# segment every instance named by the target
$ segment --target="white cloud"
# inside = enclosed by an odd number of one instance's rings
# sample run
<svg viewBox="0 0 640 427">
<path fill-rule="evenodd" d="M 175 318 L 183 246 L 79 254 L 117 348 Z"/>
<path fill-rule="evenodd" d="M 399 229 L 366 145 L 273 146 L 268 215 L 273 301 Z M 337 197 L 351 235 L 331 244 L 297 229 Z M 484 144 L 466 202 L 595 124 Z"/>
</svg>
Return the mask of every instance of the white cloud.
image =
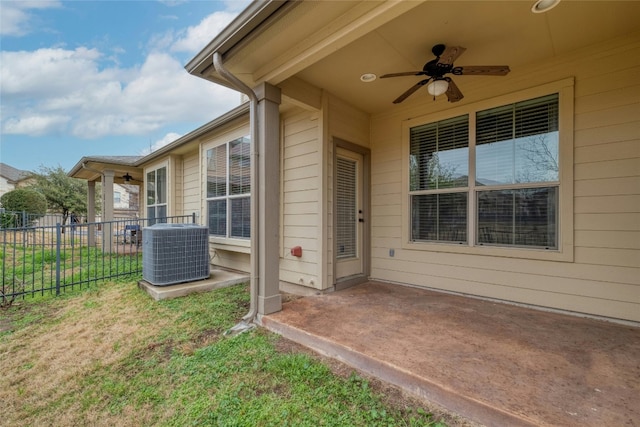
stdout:
<svg viewBox="0 0 640 427">
<path fill-rule="evenodd" d="M 243 10 L 251 3 L 251 0 L 224 0 L 225 10 L 216 12 L 204 18 L 199 24 L 189 27 L 178 35 L 175 41 L 170 47 L 172 52 L 181 52 L 196 53 L 200 51 L 217 35 Z"/>
<path fill-rule="evenodd" d="M 16 52 L 4 51 L 0 52 L 0 61 L 2 65 L 0 69 L 0 77 L 2 81 L 2 96 L 9 96 L 14 95 L 23 97 L 37 95 L 46 97 L 61 96 L 93 82 L 104 82 L 114 77 L 111 73 L 98 71 L 97 61 L 102 55 L 96 50 L 82 47 L 74 50 L 68 50 L 56 48 L 41 49 L 34 51 L 20 51 Z"/>
<path fill-rule="evenodd" d="M 180 138 L 182 135 L 172 132 L 170 132 L 163 137 L 159 140 L 151 144 L 149 148 L 146 148 L 140 151 L 140 155 L 147 155 L 154 151 L 159 149 Z"/>
<path fill-rule="evenodd" d="M 6 133 L 21 134 L 28 134 L 34 136 L 40 136 L 50 134 L 56 134 L 63 133 L 71 119 L 71 116 L 59 115 L 52 114 L 48 115 L 40 115 L 27 113 L 18 119 L 16 118 L 9 118 L 4 125 Z"/>
<path fill-rule="evenodd" d="M 196 53 L 200 51 L 236 17 L 237 13 L 223 11 L 213 13 L 202 20 L 198 25 L 190 27 L 172 44 L 171 51 L 176 52 L 183 52 Z"/>
<path fill-rule="evenodd" d="M 152 36 L 153 50 L 140 65 L 124 69 L 116 62 L 105 61 L 109 54 L 95 48 L 79 47 L 75 49 L 55 48 L 44 48 L 33 51 L 0 51 L 0 99 L 0 131 L 7 134 L 39 136 L 51 134 L 89 139 L 111 136 L 148 136 L 168 128 L 173 123 L 204 123 L 222 114 L 240 103 L 240 95 L 236 92 L 190 75 L 184 69 L 182 64 L 169 52 L 198 52 L 237 15 L 231 12 L 217 12 L 205 18 L 197 25 L 175 34 L 169 33 Z M 7 9 L 16 16 L 22 13 L 22 18 L 12 18 L 14 24 L 28 21 L 28 10 L 38 7 L 59 6 L 58 2 L 7 2 L 0 0 L 4 22 Z M 246 1 L 234 2 L 233 7 L 246 6 Z M 170 133 L 156 144 L 169 139 Z"/>
<path fill-rule="evenodd" d="M 45 1 L 0 1 L 0 35 L 5 36 L 23 36 L 29 33 L 32 28 L 32 20 L 33 16 L 29 11 L 35 9 L 57 8 L 62 6 L 60 1 L 55 1 L 47 0 Z"/>
<path fill-rule="evenodd" d="M 96 138 L 111 135 L 147 135 L 171 123 L 180 122 L 204 123 L 225 112 L 239 103 L 239 95 L 233 91 L 189 75 L 176 59 L 167 54 L 152 54 L 147 57 L 143 65 L 137 68 L 125 69 L 115 67 L 100 69 L 97 63 L 102 56 L 97 51 L 80 48 L 75 50 L 45 49 L 29 52 L 2 52 L 0 72 L 2 105 L 2 132 L 10 134 L 43 135 L 53 130 L 86 139 Z"/>
<path fill-rule="evenodd" d="M 251 2 L 251 0 L 227 0 L 223 3 L 225 3 L 225 9 L 230 12 L 233 12 L 238 13 L 245 9 Z"/>
</svg>

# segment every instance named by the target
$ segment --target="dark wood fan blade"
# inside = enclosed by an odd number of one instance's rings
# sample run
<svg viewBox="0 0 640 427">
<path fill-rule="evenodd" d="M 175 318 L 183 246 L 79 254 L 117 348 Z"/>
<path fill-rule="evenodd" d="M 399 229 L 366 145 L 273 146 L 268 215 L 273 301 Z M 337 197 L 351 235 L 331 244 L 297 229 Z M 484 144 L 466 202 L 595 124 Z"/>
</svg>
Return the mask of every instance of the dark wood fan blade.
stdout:
<svg viewBox="0 0 640 427">
<path fill-rule="evenodd" d="M 449 85 L 446 94 L 449 102 L 457 102 L 461 100 L 464 96 L 459 89 L 452 79 L 448 78 L 446 80 L 448 81 Z"/>
<path fill-rule="evenodd" d="M 458 46 L 450 46 L 452 47 L 447 47 L 438 60 L 438 64 L 452 65 L 455 60 L 466 51 L 466 48 Z"/>
<path fill-rule="evenodd" d="M 395 104 L 401 103 L 403 101 L 416 91 L 421 87 L 428 83 L 430 79 L 426 79 L 417 83 L 406 91 L 396 99 L 392 102 Z"/>
<path fill-rule="evenodd" d="M 510 72 L 509 66 L 502 65 L 498 66 L 468 66 L 456 67 L 456 69 L 459 69 L 459 74 L 464 75 L 481 75 L 500 76 L 504 76 Z M 457 75 L 458 73 L 453 72 Z"/>
<path fill-rule="evenodd" d="M 408 71 L 410 72 L 391 73 L 380 76 L 380 78 L 398 77 L 401 76 L 415 76 L 424 74 L 424 72 L 422 71 Z"/>
</svg>

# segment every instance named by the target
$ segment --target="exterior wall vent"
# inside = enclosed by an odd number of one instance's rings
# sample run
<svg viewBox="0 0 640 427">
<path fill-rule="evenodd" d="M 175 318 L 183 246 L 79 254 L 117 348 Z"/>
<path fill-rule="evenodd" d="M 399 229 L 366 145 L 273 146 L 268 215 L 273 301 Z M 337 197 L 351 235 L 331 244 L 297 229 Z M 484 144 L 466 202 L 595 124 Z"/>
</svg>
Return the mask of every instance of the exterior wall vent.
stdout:
<svg viewBox="0 0 640 427">
<path fill-rule="evenodd" d="M 164 286 L 209 278 L 210 272 L 208 237 L 208 228 L 194 224 L 171 224 L 159 223 L 144 228 L 142 233 L 143 247 L 143 279 L 156 286 Z"/>
</svg>

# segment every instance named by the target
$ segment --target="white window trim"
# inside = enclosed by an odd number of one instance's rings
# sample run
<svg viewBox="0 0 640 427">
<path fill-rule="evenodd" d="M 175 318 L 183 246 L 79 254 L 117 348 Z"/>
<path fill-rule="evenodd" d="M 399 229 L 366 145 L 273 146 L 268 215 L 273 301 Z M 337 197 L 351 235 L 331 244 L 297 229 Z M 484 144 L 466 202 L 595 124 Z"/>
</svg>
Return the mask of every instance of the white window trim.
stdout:
<svg viewBox="0 0 640 427">
<path fill-rule="evenodd" d="M 201 198 L 202 202 L 201 209 L 201 218 L 205 221 L 203 225 L 208 227 L 208 207 L 207 186 L 207 151 L 211 149 L 228 143 L 238 138 L 245 136 L 250 135 L 250 128 L 246 125 L 239 127 L 219 135 L 212 139 L 202 143 L 200 152 L 201 164 Z M 244 253 L 250 253 L 251 243 L 251 239 L 224 237 L 209 235 L 209 241 L 212 247 L 216 249 Z M 227 200 L 234 197 L 246 197 L 244 196 L 230 196 L 225 196 Z M 228 167 L 228 154 L 227 152 L 227 169 Z"/>
<path fill-rule="evenodd" d="M 402 197 L 401 201 L 402 221 L 402 249 L 479 255 L 570 262 L 574 261 L 573 189 L 574 185 L 573 168 L 574 78 L 569 78 L 558 81 L 440 112 L 405 120 L 402 124 Z M 469 159 L 475 159 L 475 144 L 476 112 L 547 95 L 558 92 L 559 98 L 559 161 L 560 165 L 558 207 L 558 248 L 553 250 L 521 247 L 501 247 L 489 245 L 475 245 L 476 235 L 476 194 L 471 183 L 467 189 L 468 195 L 468 244 L 438 242 L 415 242 L 410 240 L 411 232 L 409 178 L 409 151 L 410 129 L 421 124 L 436 122 L 465 114 L 469 114 L 469 126 L 472 131 L 469 135 Z M 475 162 L 469 162 L 469 177 L 475 177 Z M 533 184 L 526 187 L 539 185 Z"/>
<path fill-rule="evenodd" d="M 148 183 L 147 179 L 147 175 L 149 172 L 156 171 L 164 167 L 166 168 L 166 202 L 160 205 L 166 205 L 166 214 L 168 218 L 173 215 L 172 205 L 171 202 L 172 198 L 171 183 L 171 171 L 168 159 L 161 162 L 153 164 L 144 168 L 144 194 L 142 195 L 144 202 L 144 217 L 146 218 L 148 215 L 148 208 L 151 206 L 159 206 L 159 204 L 148 205 L 147 188 Z"/>
</svg>

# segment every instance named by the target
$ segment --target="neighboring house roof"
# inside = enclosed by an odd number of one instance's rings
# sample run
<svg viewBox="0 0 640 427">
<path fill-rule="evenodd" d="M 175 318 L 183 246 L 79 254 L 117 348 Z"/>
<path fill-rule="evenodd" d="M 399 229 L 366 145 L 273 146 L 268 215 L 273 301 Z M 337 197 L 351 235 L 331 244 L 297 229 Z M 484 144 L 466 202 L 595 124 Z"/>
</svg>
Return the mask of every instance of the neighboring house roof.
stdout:
<svg viewBox="0 0 640 427">
<path fill-rule="evenodd" d="M 4 163 L 0 163 L 0 176 L 4 177 L 8 182 L 12 183 L 16 183 L 22 180 L 27 179 L 31 175 L 30 171 L 21 170 L 13 167 Z"/>
</svg>

